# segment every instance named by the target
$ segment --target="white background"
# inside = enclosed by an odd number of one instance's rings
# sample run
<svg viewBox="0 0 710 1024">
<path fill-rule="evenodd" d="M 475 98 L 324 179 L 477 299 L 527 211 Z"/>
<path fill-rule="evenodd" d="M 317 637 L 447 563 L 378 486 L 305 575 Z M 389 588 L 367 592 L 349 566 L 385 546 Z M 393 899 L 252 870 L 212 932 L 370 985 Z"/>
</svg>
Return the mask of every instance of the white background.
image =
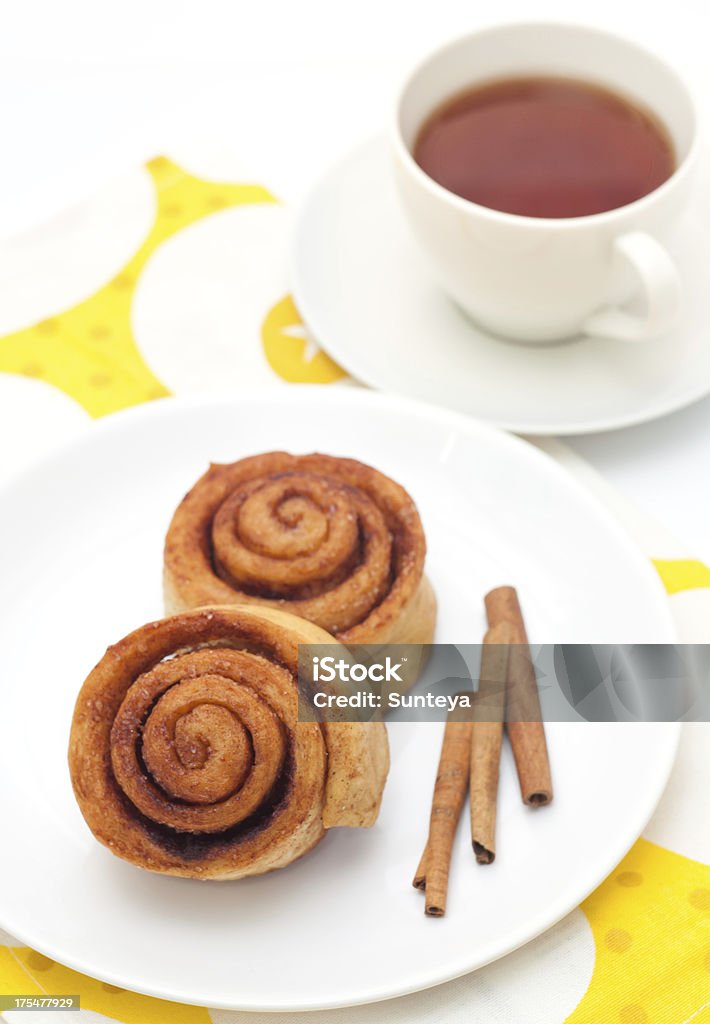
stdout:
<svg viewBox="0 0 710 1024">
<path fill-rule="evenodd" d="M 245 172 L 258 134 L 260 161 L 281 168 L 274 186 L 282 198 L 296 202 L 313 178 L 344 149 L 384 126 L 398 79 L 415 58 L 450 35 L 496 20 L 556 18 L 586 22 L 621 31 L 664 54 L 684 72 L 704 106 L 710 94 L 710 12 L 704 13 L 699 0 L 648 3 L 640 0 L 559 0 L 475 2 L 471 0 L 359 0 L 351 5 L 335 0 L 31 0 L 1 0 L 0 5 L 0 239 L 41 220 L 127 167 L 184 141 L 244 154 Z M 574 440 L 574 446 L 621 490 L 673 530 L 693 554 L 710 562 L 710 531 L 707 515 L 710 493 L 710 402 L 709 398 L 693 408 L 639 428 Z"/>
</svg>

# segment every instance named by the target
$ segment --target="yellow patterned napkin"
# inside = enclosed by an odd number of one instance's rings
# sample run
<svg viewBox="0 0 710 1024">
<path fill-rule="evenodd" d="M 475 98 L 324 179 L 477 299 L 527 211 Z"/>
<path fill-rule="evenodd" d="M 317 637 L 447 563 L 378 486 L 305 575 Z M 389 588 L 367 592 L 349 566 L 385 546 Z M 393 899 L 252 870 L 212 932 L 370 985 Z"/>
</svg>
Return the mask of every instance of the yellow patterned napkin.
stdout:
<svg viewBox="0 0 710 1024">
<path fill-rule="evenodd" d="M 150 317 L 153 286 L 160 293 L 162 252 L 151 266 L 161 248 L 172 242 L 175 256 L 168 271 L 176 271 L 172 282 L 177 296 L 194 286 L 197 303 L 209 272 L 196 256 L 193 264 L 189 252 L 196 233 L 189 231 L 205 220 L 217 223 L 213 247 L 217 258 L 224 231 L 213 215 L 219 211 L 237 212 L 235 232 L 243 235 L 243 261 L 271 256 L 264 250 L 260 219 L 271 236 L 269 212 L 254 219 L 254 208 L 276 205 L 276 199 L 261 185 L 213 183 L 190 174 L 165 157 L 157 157 L 145 166 L 155 194 L 155 205 L 141 244 L 103 285 L 74 306 L 46 316 L 0 338 L 0 370 L 42 380 L 66 393 L 94 417 L 171 394 L 170 381 L 191 374 L 190 358 L 211 364 L 207 380 L 224 387 L 223 372 L 230 353 L 218 352 L 218 341 L 210 332 L 210 325 L 223 311 L 215 308 L 205 324 L 196 325 L 193 353 L 167 352 L 177 363 L 182 355 L 188 355 L 185 367 L 161 364 L 163 350 L 159 340 L 143 349 L 131 318 L 137 294 L 143 288 Z M 260 382 L 272 376 L 289 382 L 328 383 L 343 377 L 344 373 L 325 353 L 310 350 L 299 317 L 290 297 L 275 290 L 269 307 L 257 309 L 260 352 L 266 372 L 259 374 Z M 233 345 L 253 345 L 256 339 L 245 334 L 255 310 L 246 308 L 235 316 L 232 304 L 227 315 L 234 328 Z M 248 305 L 250 297 L 247 289 L 234 298 Z M 232 379 L 245 366 L 237 362 L 227 377 Z M 211 224 L 203 232 L 209 252 Z M 222 263 L 223 272 L 234 273 L 234 269 Z M 268 276 L 276 282 L 272 268 Z M 228 218 L 226 232 L 232 232 Z M 238 216 L 246 208 L 246 217 Z"/>
<path fill-rule="evenodd" d="M 261 185 L 219 183 L 161 156 L 112 185 L 104 195 L 25 241 L 0 264 L 0 289 L 12 299 L 0 313 L 0 382 L 7 416 L 26 407 L 30 390 L 34 416 L 44 420 L 48 438 L 71 404 L 94 417 L 163 396 L 285 382 L 333 383 L 346 374 L 307 340 L 298 314 L 287 292 L 284 256 L 287 234 L 283 209 Z M 135 994 L 85 977 L 0 934 L 0 993 L 80 993 L 83 1011 L 64 1014 L 62 1020 L 115 1020 L 131 1024 L 274 1024 L 278 1020 L 308 1024 L 374 1024 L 378 1021 L 507 1024 L 702 1024 L 710 1021 L 710 838 L 706 807 L 710 776 L 706 748 L 707 726 L 687 726 L 672 783 L 646 834 L 599 889 L 557 927 L 504 960 L 437 989 L 374 1006 L 299 1015 L 240 1014 L 179 1005 Z M 671 598 L 684 640 L 710 642 L 710 570 L 619 499 L 593 472 L 556 441 L 537 442 L 586 482 L 627 525 L 654 561 Z M 12 279 L 13 267 L 37 266 L 30 296 Z M 41 1013 L 7 1011 L 6 1020 L 33 1024 Z M 126 220 L 118 242 L 101 227 L 115 222 Z"/>
</svg>

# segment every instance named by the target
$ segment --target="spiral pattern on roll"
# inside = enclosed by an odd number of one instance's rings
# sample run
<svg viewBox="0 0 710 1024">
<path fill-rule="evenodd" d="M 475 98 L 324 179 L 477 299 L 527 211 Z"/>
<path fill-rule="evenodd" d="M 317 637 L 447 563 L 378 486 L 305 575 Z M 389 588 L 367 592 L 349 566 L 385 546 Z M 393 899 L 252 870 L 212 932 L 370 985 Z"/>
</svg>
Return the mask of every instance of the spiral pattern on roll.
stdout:
<svg viewBox="0 0 710 1024">
<path fill-rule="evenodd" d="M 233 878 L 282 866 L 312 847 L 324 832 L 328 801 L 337 800 L 344 813 L 341 824 L 370 824 L 377 812 L 386 770 L 386 739 L 382 725 L 327 726 L 297 721 L 298 643 L 333 642 L 332 638 L 311 624 L 269 609 L 207 608 L 146 625 L 110 648 L 85 682 L 76 704 L 70 748 L 71 777 L 82 812 L 95 835 L 119 855 L 149 869 L 200 877 Z M 361 782 L 329 794 L 334 777 L 356 779 Z M 331 750 L 334 728 L 337 734 L 336 750 Z"/>
<path fill-rule="evenodd" d="M 218 832 L 239 824 L 264 807 L 285 766 L 288 744 L 278 712 L 284 715 L 283 694 L 290 681 L 277 678 L 286 671 L 243 652 L 226 650 L 200 651 L 176 657 L 139 676 L 122 701 L 111 729 L 111 758 L 115 780 L 132 805 L 151 820 L 181 831 Z M 264 697 L 269 692 L 272 704 Z"/>
<path fill-rule="evenodd" d="M 211 466 L 178 506 L 167 534 L 165 552 L 166 609 L 176 611 L 206 603 L 255 603 L 284 608 L 315 623 L 346 643 L 394 640 L 392 636 L 381 636 L 411 604 L 422 581 L 425 550 L 424 534 L 416 507 L 404 488 L 374 469 L 353 460 L 322 455 L 295 456 L 275 451 L 231 464 Z M 408 639 L 426 642 L 432 638 L 424 632 Z"/>
</svg>

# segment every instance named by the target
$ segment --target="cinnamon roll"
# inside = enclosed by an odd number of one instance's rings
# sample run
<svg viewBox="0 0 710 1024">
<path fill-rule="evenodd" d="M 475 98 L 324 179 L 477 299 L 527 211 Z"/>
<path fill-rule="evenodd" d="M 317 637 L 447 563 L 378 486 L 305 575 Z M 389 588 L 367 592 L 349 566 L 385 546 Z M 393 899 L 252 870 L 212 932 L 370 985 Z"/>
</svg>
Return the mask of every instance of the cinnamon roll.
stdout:
<svg viewBox="0 0 710 1024">
<path fill-rule="evenodd" d="M 372 468 L 355 460 L 318 454 L 299 456 L 275 452 L 211 466 L 185 497 L 175 512 L 166 537 L 164 583 L 166 611 L 174 612 L 206 604 L 252 604 L 287 610 L 324 628 L 344 644 L 431 643 L 435 623 L 436 603 L 431 586 L 424 575 L 425 537 L 415 503 L 399 484 Z"/>
<path fill-rule="evenodd" d="M 84 818 L 95 837 L 122 858 L 151 871 L 198 878 L 232 879 L 282 868 L 312 848 L 331 826 L 368 827 L 376 821 L 388 768 L 387 736 L 383 723 L 298 722 L 298 643 L 334 643 L 333 638 L 312 624 L 272 608 L 208 606 L 145 625 L 111 646 L 83 684 L 74 712 L 68 755 L 73 787 Z"/>
</svg>

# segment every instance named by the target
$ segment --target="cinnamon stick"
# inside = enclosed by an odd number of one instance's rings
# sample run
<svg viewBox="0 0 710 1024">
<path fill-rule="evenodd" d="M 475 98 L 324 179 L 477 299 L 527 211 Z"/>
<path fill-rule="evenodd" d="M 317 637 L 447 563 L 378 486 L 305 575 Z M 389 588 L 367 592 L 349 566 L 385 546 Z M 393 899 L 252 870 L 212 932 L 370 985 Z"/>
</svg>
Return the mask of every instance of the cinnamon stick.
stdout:
<svg viewBox="0 0 710 1024">
<path fill-rule="evenodd" d="M 503 586 L 490 591 L 484 598 L 489 627 L 494 627 L 503 622 L 509 623 L 512 631 L 508 670 L 508 682 L 506 700 L 506 727 L 512 746 L 523 802 L 532 807 L 539 807 L 549 803 L 553 797 L 553 792 L 548 753 L 536 679 L 530 653 L 527 635 L 517 594 L 513 587 Z"/>
<path fill-rule="evenodd" d="M 421 891 L 425 891 L 426 879 L 426 869 L 428 846 L 428 840 L 427 843 L 422 854 L 412 883 L 413 887 Z"/>
<path fill-rule="evenodd" d="M 470 792 L 471 835 L 474 854 L 479 864 L 489 864 L 494 861 L 499 773 L 505 713 L 506 687 L 509 657 L 509 648 L 512 632 L 510 623 L 500 622 L 486 633 L 482 647 L 479 684 L 474 703 L 475 711 L 471 737 Z"/>
<path fill-rule="evenodd" d="M 425 891 L 425 913 L 429 916 L 440 917 L 445 915 L 450 862 L 455 834 L 467 792 L 470 769 L 471 737 L 471 721 L 459 721 L 455 710 L 449 717 L 446 724 L 432 802 L 428 840 L 413 883 L 418 888 Z"/>
</svg>

